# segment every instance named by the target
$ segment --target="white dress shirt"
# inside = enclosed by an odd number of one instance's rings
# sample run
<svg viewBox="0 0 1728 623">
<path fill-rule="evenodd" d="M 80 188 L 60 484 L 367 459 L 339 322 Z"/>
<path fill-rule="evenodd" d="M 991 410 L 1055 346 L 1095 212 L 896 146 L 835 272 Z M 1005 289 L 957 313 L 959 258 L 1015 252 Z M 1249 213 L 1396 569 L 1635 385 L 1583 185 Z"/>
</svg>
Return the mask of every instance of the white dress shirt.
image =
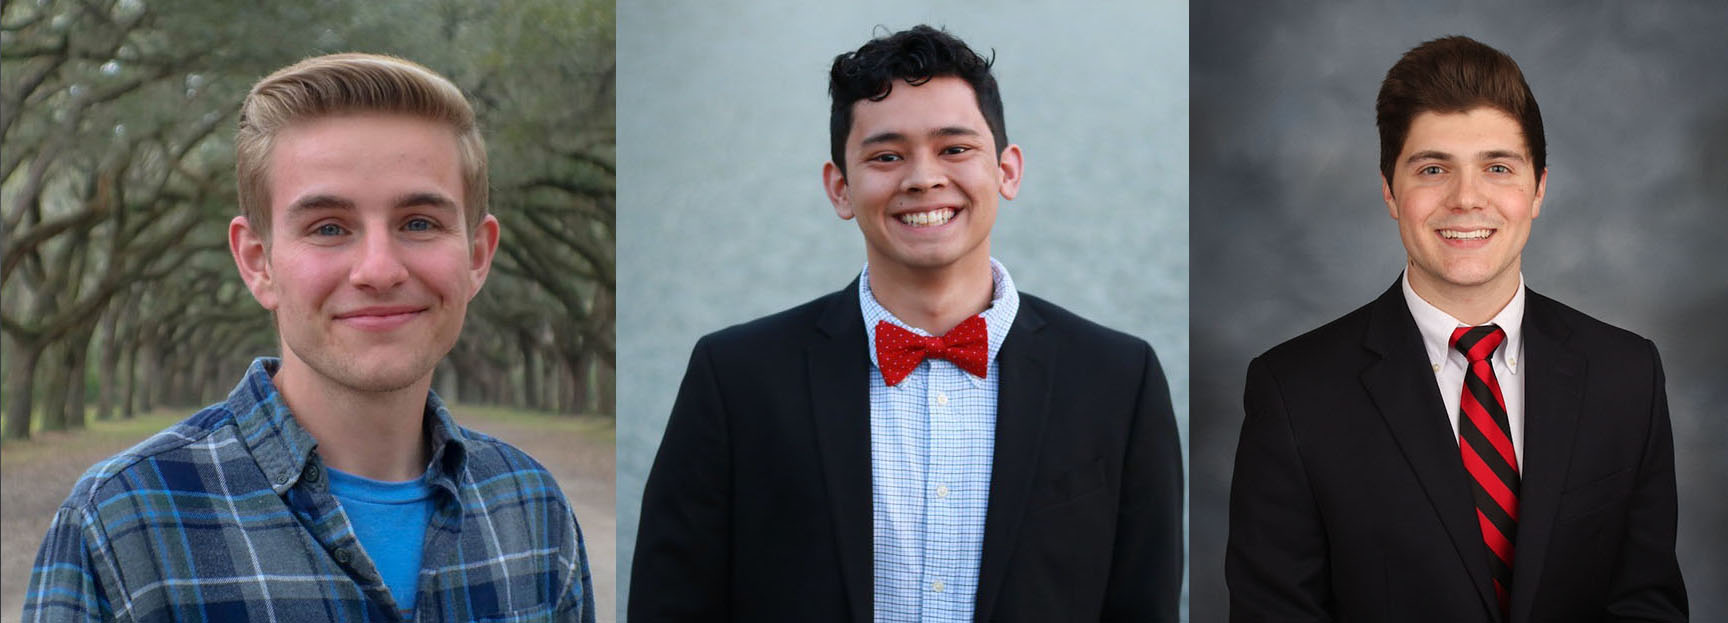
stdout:
<svg viewBox="0 0 1728 623">
<path fill-rule="evenodd" d="M 1423 299 L 1410 287 L 1407 272 L 1400 280 L 1404 297 L 1422 337 L 1453 432 L 1454 442 L 1459 439 L 1459 413 L 1463 385 L 1468 363 L 1463 354 L 1450 347 L 1450 338 L 1455 328 L 1473 326 L 1460 321 Z M 1525 308 L 1525 288 L 1521 273 L 1518 288 L 1510 302 L 1487 323 L 1497 325 L 1505 332 L 1505 340 L 1491 355 L 1491 364 L 1501 389 L 1509 421 L 1511 438 L 1521 474 L 1524 455 L 1524 412 L 1525 364 L 1523 355 L 1522 324 Z"/>
</svg>

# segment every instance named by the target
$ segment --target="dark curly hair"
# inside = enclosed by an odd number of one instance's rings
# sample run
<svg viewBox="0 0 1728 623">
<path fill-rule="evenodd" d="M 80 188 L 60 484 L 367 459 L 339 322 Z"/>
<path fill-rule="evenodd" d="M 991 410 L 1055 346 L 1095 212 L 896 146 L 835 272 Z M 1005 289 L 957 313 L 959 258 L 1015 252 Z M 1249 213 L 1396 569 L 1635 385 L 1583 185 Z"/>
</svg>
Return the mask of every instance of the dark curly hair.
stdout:
<svg viewBox="0 0 1728 623">
<path fill-rule="evenodd" d="M 1380 141 L 1380 169 L 1388 183 L 1392 181 L 1396 158 L 1401 152 L 1414 118 L 1423 112 L 1448 113 L 1466 112 L 1477 107 L 1487 107 L 1501 111 L 1518 122 L 1530 151 L 1536 175 L 1539 179 L 1546 166 L 1546 144 L 1541 114 L 1535 98 L 1515 61 L 1502 52 L 1465 36 L 1448 36 L 1423 43 L 1407 52 L 1386 74 L 1377 97 L 1376 112 Z"/>
<path fill-rule="evenodd" d="M 914 86 L 923 84 L 936 77 L 956 76 L 968 83 L 975 93 L 978 106 L 992 134 L 998 157 L 1008 144 L 999 89 L 990 69 L 995 59 L 982 57 L 957 37 L 926 25 L 919 25 L 909 29 L 873 39 L 855 51 L 841 54 L 836 57 L 830 71 L 829 93 L 832 101 L 830 120 L 831 158 L 844 176 L 846 169 L 844 150 L 853 120 L 853 105 L 860 100 L 880 101 L 888 97 L 897 79 Z"/>
</svg>

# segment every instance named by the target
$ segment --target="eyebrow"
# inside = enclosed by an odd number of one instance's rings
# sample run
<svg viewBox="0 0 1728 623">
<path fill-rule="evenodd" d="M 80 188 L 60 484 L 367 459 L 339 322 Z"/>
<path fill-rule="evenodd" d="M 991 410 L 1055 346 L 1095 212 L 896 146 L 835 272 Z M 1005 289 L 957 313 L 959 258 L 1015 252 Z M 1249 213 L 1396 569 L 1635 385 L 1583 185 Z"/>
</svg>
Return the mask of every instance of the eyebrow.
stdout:
<svg viewBox="0 0 1728 623">
<path fill-rule="evenodd" d="M 893 131 L 888 131 L 871 135 L 861 140 L 861 145 L 866 146 L 882 143 L 901 142 L 909 139 L 906 134 Z M 982 134 L 976 130 L 962 126 L 945 126 L 931 131 L 929 135 L 933 137 L 941 137 L 964 136 L 976 137 Z"/>
<path fill-rule="evenodd" d="M 1423 161 L 1431 161 L 1450 162 L 1455 159 L 1453 155 L 1447 152 L 1432 150 L 1427 150 L 1414 153 L 1404 161 L 1408 164 Z M 1514 160 L 1520 162 L 1526 161 L 1525 156 L 1519 152 L 1508 150 L 1493 149 L 1477 153 L 1477 160 Z"/>
<path fill-rule="evenodd" d="M 341 196 L 325 194 L 315 194 L 300 198 L 288 206 L 288 214 L 292 214 L 320 210 L 355 210 L 354 202 Z M 413 192 L 398 197 L 393 203 L 394 208 L 423 207 L 451 210 L 455 210 L 459 207 L 454 200 L 440 193 L 428 192 Z"/>
</svg>

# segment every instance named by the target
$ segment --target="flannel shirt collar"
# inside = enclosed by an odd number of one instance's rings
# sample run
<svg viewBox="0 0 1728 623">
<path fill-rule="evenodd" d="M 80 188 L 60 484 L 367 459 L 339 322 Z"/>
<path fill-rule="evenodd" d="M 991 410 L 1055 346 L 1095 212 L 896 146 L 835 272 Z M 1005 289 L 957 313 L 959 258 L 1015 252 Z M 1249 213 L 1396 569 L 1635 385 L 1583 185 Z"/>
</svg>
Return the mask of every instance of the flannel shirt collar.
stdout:
<svg viewBox="0 0 1728 623">
<path fill-rule="evenodd" d="M 272 357 L 259 357 L 252 362 L 242 380 L 229 395 L 226 405 L 235 418 L 241 438 L 278 495 L 284 494 L 295 486 L 314 456 L 317 441 L 297 423 L 271 378 L 280 369 L 280 359 Z M 430 427 L 431 457 L 428 467 L 429 481 L 435 488 L 444 490 L 459 500 L 457 484 L 465 467 L 468 433 L 456 425 L 445 406 L 435 393 L 428 392 L 424 423 Z"/>
</svg>

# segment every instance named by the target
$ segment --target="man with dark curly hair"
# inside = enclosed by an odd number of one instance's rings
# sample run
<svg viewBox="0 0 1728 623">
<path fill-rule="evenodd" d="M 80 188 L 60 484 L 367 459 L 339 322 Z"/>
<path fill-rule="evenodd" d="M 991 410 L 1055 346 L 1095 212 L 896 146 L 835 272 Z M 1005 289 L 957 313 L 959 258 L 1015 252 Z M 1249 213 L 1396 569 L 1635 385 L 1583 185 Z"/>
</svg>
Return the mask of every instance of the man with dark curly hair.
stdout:
<svg viewBox="0 0 1728 623">
<path fill-rule="evenodd" d="M 1006 268 L 990 256 L 990 235 L 1000 201 L 1017 195 L 1024 163 L 1021 148 L 1008 140 L 992 64 L 955 37 L 925 25 L 876 39 L 835 59 L 830 75 L 832 161 L 824 165 L 823 184 L 839 218 L 856 221 L 866 243 L 866 264 L 851 285 L 801 306 L 705 336 L 696 346 L 645 489 L 629 607 L 631 620 L 866 621 L 1102 620 L 1175 621 L 1182 568 L 1180 450 L 1166 382 L 1154 353 L 1145 341 L 1101 327 L 1017 289 Z"/>
</svg>

